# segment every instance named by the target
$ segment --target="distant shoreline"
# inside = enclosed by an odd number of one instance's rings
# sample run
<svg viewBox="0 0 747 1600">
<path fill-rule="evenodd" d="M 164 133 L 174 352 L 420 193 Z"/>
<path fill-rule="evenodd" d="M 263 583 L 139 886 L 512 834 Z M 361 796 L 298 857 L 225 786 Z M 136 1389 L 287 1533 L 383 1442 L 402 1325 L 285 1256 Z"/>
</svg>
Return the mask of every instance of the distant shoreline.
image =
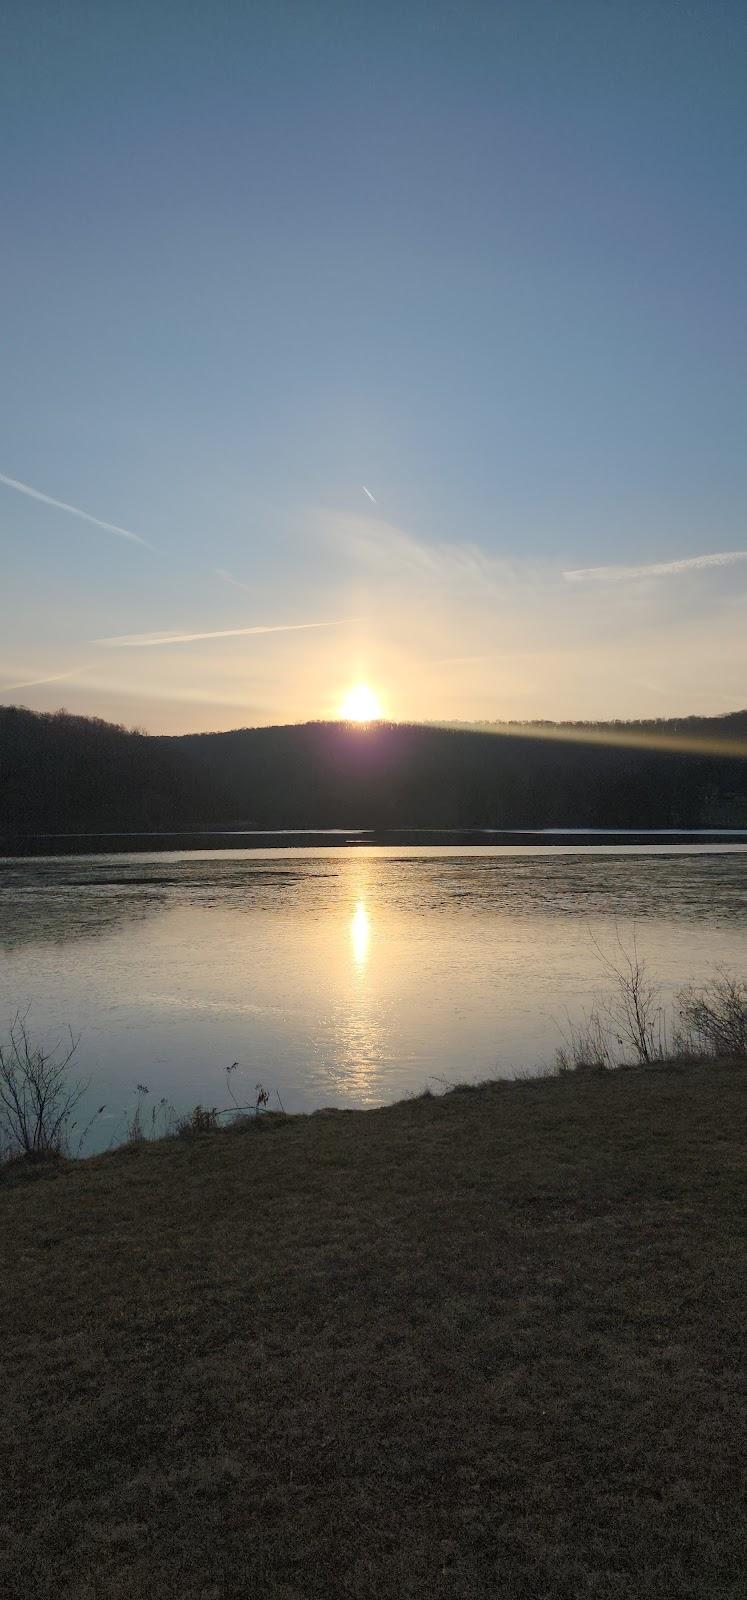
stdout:
<svg viewBox="0 0 747 1600">
<path fill-rule="evenodd" d="M 127 853 L 155 853 L 183 850 L 347 848 L 401 846 L 462 846 L 467 848 L 511 845 L 532 848 L 611 846 L 670 845 L 678 847 L 686 845 L 740 846 L 747 849 L 747 828 L 668 829 L 664 828 L 621 829 L 607 828 L 585 829 L 572 827 L 531 830 L 477 828 L 456 830 L 413 828 L 390 829 L 289 829 L 267 830 L 240 828 L 156 831 L 11 834 L 0 835 L 0 857 L 6 858 Z"/>
</svg>

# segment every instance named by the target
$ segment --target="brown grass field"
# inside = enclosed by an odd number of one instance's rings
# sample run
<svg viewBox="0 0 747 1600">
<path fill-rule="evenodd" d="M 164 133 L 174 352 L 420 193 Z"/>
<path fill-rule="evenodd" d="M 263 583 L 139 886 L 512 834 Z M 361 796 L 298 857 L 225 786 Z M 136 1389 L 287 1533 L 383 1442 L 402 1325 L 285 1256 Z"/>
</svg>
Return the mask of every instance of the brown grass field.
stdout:
<svg viewBox="0 0 747 1600">
<path fill-rule="evenodd" d="M 455 1600 L 718 1600 L 743 1594 L 745 1552 L 739 1490 L 744 1411 L 738 1378 L 742 1327 L 745 1066 L 692 1064 L 481 1086 L 372 1111 L 262 1118 L 216 1134 L 138 1144 L 84 1162 L 8 1168 L 0 1185 L 2 1228 L 0 1590 L 12 1600 L 61 1595 L 72 1600 L 220 1600 L 236 1596 L 278 1600 L 403 1600 L 423 1596 Z"/>
</svg>

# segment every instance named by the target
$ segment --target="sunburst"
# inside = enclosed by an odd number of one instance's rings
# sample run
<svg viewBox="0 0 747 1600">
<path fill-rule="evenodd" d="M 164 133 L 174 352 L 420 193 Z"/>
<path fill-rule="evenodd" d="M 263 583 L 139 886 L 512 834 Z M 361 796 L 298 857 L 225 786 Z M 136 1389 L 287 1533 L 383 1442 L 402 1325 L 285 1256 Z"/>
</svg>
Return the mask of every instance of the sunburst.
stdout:
<svg viewBox="0 0 747 1600">
<path fill-rule="evenodd" d="M 340 708 L 340 715 L 344 720 L 359 723 L 367 723 L 381 719 L 382 709 L 380 701 L 376 693 L 366 683 L 358 683 L 350 689 L 346 695 Z"/>
</svg>

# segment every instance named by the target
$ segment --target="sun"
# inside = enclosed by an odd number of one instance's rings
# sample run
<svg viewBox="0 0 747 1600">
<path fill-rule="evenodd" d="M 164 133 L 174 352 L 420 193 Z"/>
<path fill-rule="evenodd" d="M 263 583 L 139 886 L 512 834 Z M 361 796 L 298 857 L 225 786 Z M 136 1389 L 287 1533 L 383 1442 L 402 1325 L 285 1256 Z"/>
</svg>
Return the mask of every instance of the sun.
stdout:
<svg viewBox="0 0 747 1600">
<path fill-rule="evenodd" d="M 348 691 L 340 708 L 340 715 L 344 720 L 365 723 L 381 719 L 382 714 L 382 707 L 378 697 L 366 683 L 358 683 Z"/>
</svg>

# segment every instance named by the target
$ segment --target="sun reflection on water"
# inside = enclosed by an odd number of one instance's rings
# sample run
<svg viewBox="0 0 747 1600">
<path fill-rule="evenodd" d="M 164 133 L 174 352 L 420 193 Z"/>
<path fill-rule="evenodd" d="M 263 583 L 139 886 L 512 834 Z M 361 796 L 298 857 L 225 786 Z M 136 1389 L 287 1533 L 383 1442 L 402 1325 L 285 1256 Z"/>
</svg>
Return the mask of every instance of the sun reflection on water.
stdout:
<svg viewBox="0 0 747 1600">
<path fill-rule="evenodd" d="M 369 913 L 364 902 L 359 900 L 350 924 L 350 936 L 354 963 L 358 970 L 363 970 L 367 962 L 371 932 L 371 925 Z"/>
</svg>

